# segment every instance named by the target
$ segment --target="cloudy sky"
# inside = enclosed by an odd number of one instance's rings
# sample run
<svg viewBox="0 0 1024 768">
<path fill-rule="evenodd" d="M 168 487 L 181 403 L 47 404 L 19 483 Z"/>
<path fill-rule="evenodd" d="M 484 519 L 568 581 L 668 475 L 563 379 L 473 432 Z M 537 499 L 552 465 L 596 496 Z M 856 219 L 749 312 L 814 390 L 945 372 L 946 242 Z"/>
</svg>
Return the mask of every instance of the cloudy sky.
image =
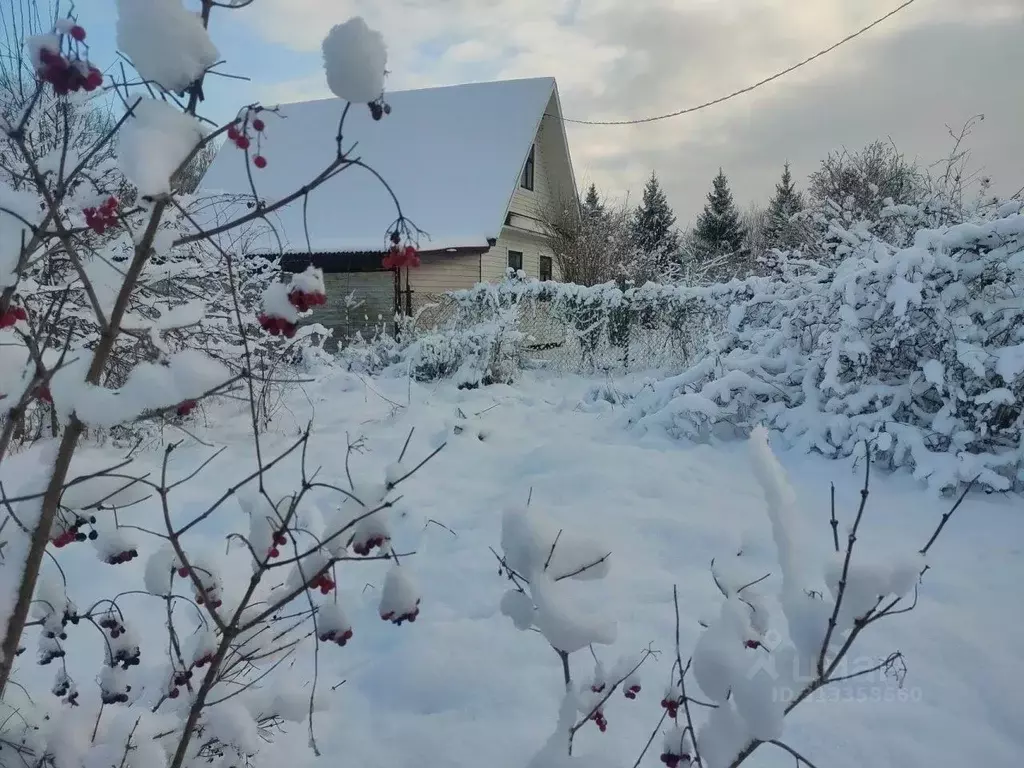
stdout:
<svg viewBox="0 0 1024 768">
<path fill-rule="evenodd" d="M 328 95 L 320 68 L 319 43 L 330 26 L 358 13 L 383 32 L 389 44 L 390 89 L 549 74 L 557 78 L 565 116 L 593 120 L 636 118 L 672 111 L 740 89 L 833 43 L 895 7 L 901 0 L 255 0 L 247 10 L 216 15 L 212 31 L 230 70 L 252 76 L 252 83 L 215 86 L 209 106 L 223 118 L 247 100 L 291 101 Z M 592 181 L 609 195 L 637 198 L 647 175 L 656 170 L 683 225 L 699 213 L 712 177 L 722 166 L 741 205 L 768 198 L 785 159 L 801 181 L 830 149 L 862 146 L 876 138 L 891 138 L 904 153 L 928 162 L 947 154 L 951 144 L 946 125 L 959 127 L 974 114 L 986 115 L 972 136 L 973 160 L 993 177 L 998 192 L 1012 193 L 1024 184 L 1024 0 L 919 0 L 881 26 L 791 75 L 726 104 L 683 117 L 640 126 L 568 126 L 571 151 L 581 186 Z M 78 0 L 82 17 L 108 17 L 111 0 Z M 98 45 L 111 34 L 99 24 Z"/>
</svg>

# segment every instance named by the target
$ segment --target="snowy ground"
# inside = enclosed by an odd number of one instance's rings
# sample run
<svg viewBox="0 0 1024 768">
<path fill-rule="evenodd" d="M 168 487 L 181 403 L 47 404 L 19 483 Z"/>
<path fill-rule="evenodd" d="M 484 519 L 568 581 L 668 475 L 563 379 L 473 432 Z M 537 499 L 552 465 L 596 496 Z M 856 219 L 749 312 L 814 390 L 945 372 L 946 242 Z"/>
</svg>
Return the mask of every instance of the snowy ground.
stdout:
<svg viewBox="0 0 1024 768">
<path fill-rule="evenodd" d="M 538 634 L 518 632 L 497 608 L 505 586 L 489 547 L 498 548 L 502 507 L 531 501 L 568 529 L 602 536 L 614 554 L 609 578 L 580 586 L 581 603 L 618 620 L 618 641 L 603 652 L 608 661 L 651 645 L 665 654 L 644 667 L 639 700 L 613 699 L 607 735 L 587 726 L 578 739 L 583 750 L 599 749 L 630 767 L 661 714 L 658 704 L 667 678 L 673 646 L 672 584 L 679 585 L 684 656 L 701 630 L 696 620 L 720 603 L 708 569 L 711 558 L 735 552 L 738 545 L 773 556 L 768 520 L 743 445 L 697 446 L 627 432 L 616 409 L 596 414 L 576 407 L 589 381 L 530 377 L 517 386 L 459 392 L 447 384 L 411 387 L 403 380 L 360 380 L 332 373 L 288 400 L 263 448 L 268 456 L 286 446 L 314 413 L 317 427 L 308 456 L 323 478 L 343 484 L 346 437 L 366 436 L 368 452 L 352 461 L 355 475 L 381 469 L 396 458 L 411 427 L 417 428 L 408 451 L 414 460 L 448 438 L 449 446 L 407 484 L 396 544 L 399 551 L 417 550 L 413 564 L 424 594 L 418 622 L 397 628 L 376 618 L 374 594 L 383 571 L 376 563 L 352 567 L 340 575 L 356 636 L 346 648 L 325 647 L 320 654 L 320 686 L 347 681 L 332 694 L 335 710 L 316 719 L 320 761 L 306 750 L 307 730 L 294 724 L 266 751 L 267 765 L 341 764 L 411 768 L 423 766 L 521 768 L 554 728 L 562 682 L 559 660 Z M 935 547 L 917 610 L 870 631 L 854 655 L 863 658 L 901 650 L 909 663 L 904 688 L 876 675 L 803 703 L 787 721 L 785 739 L 819 765 L 832 768 L 926 766 L 931 768 L 1017 765 L 1024 746 L 1019 717 L 1024 700 L 1024 622 L 1019 615 L 1024 517 L 1020 498 L 970 497 Z M 949 503 L 932 498 L 905 476 L 874 478 L 863 533 L 864 548 L 917 550 Z M 207 409 L 196 435 L 230 447 L 197 481 L 181 488 L 175 515 L 205 504 L 251 468 L 252 446 L 242 405 L 230 402 Z M 863 477 L 847 463 L 784 455 L 809 531 L 828 544 L 828 483 L 835 480 L 841 513 L 850 519 Z M 82 585 L 84 589 L 141 584 L 141 561 L 108 569 L 110 582 Z M 793 758 L 766 746 L 749 763 L 755 766 L 792 766 Z M 192 443 L 175 457 L 178 472 L 210 455 L 210 449 Z M 212 552 L 224 552 L 218 529 L 238 524 L 235 518 L 207 527 Z M 305 680 L 311 659 L 303 657 L 287 675 Z M 573 671 L 581 677 L 591 673 L 592 661 L 580 654 Z M 449 434 L 459 409 L 466 417 L 461 435 Z M 161 632 L 162 616 L 154 613 L 144 631 Z M 3 467 L 7 479 L 19 470 L 14 458 Z M 66 567 L 73 575 L 79 555 L 69 552 Z M 658 741 L 644 764 L 657 766 Z M 282 479 L 294 476 L 294 464 L 277 474 Z M 230 505 L 224 516 L 241 514 Z"/>
</svg>

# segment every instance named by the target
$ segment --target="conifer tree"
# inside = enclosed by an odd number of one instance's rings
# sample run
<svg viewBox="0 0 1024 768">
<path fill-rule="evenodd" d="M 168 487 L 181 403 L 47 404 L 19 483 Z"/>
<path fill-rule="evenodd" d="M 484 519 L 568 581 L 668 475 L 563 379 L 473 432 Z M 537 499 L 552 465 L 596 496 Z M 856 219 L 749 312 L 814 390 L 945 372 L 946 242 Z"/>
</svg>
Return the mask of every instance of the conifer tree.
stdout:
<svg viewBox="0 0 1024 768">
<path fill-rule="evenodd" d="M 789 162 L 784 165 L 782 177 L 769 204 L 765 217 L 764 245 L 768 248 L 787 249 L 799 245 L 799 232 L 791 222 L 792 216 L 804 209 L 803 195 L 797 191 L 791 177 Z"/>
<path fill-rule="evenodd" d="M 633 243 L 639 251 L 661 261 L 665 261 L 677 255 L 680 247 L 679 233 L 675 227 L 676 218 L 653 171 L 645 186 L 641 203 L 634 212 L 632 225 Z"/>
<path fill-rule="evenodd" d="M 596 218 L 605 214 L 605 207 L 603 203 L 600 199 L 599 194 L 594 183 L 591 183 L 588 189 L 582 204 L 582 212 L 585 218 Z"/>
<path fill-rule="evenodd" d="M 723 254 L 737 251 L 741 248 L 744 238 L 744 230 L 740 222 L 740 215 L 734 203 L 727 178 L 721 168 L 714 180 L 712 188 L 707 197 L 708 201 L 697 221 L 694 234 L 702 250 L 709 254 Z"/>
</svg>

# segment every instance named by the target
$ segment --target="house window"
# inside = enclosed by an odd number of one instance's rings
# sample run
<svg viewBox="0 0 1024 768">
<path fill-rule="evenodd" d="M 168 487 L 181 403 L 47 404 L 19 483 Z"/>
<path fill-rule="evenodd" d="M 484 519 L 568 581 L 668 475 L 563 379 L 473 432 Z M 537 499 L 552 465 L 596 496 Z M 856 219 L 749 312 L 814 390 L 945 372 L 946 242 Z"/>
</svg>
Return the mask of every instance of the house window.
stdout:
<svg viewBox="0 0 1024 768">
<path fill-rule="evenodd" d="M 517 272 L 523 270 L 523 253 L 518 251 L 508 250 L 508 268 L 516 271 Z"/>
<path fill-rule="evenodd" d="M 521 187 L 528 190 L 534 190 L 535 153 L 535 145 L 531 145 L 528 157 L 521 176 Z"/>
<path fill-rule="evenodd" d="M 540 256 L 539 270 L 540 281 L 551 281 L 553 276 L 553 264 L 551 256 Z"/>
</svg>

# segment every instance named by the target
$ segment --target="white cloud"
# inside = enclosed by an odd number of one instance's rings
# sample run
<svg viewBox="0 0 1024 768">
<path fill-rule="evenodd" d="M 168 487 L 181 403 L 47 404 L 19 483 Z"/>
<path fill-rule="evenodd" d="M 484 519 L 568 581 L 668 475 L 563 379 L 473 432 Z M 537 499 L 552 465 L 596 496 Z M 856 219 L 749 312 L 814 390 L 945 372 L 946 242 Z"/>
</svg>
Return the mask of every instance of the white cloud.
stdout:
<svg viewBox="0 0 1024 768">
<path fill-rule="evenodd" d="M 777 82 L 720 107 L 658 123 L 629 127 L 569 126 L 571 146 L 578 174 L 613 193 L 633 189 L 633 198 L 652 168 L 658 171 L 683 222 L 698 213 L 713 172 L 724 166 L 741 201 L 767 197 L 783 160 L 791 160 L 797 173 L 808 173 L 829 149 L 891 135 L 907 153 L 931 158 L 945 149 L 945 123 L 961 123 L 976 112 L 987 112 L 977 157 L 999 173 L 1024 175 L 1018 129 L 1024 119 L 1024 90 L 1018 81 L 1024 58 L 1019 42 L 1024 15 L 1020 0 L 930 0 L 914 4 L 863 37 Z M 567 117 L 619 119 L 673 111 L 739 89 L 830 44 L 895 7 L 900 0 L 629 0 L 432 0 L 260 0 L 247 15 L 264 39 L 299 50 L 316 51 L 324 30 L 353 14 L 361 14 L 389 40 L 391 89 L 510 77 L 555 75 Z M 317 77 L 272 86 L 265 100 L 292 100 L 326 94 Z"/>
</svg>

